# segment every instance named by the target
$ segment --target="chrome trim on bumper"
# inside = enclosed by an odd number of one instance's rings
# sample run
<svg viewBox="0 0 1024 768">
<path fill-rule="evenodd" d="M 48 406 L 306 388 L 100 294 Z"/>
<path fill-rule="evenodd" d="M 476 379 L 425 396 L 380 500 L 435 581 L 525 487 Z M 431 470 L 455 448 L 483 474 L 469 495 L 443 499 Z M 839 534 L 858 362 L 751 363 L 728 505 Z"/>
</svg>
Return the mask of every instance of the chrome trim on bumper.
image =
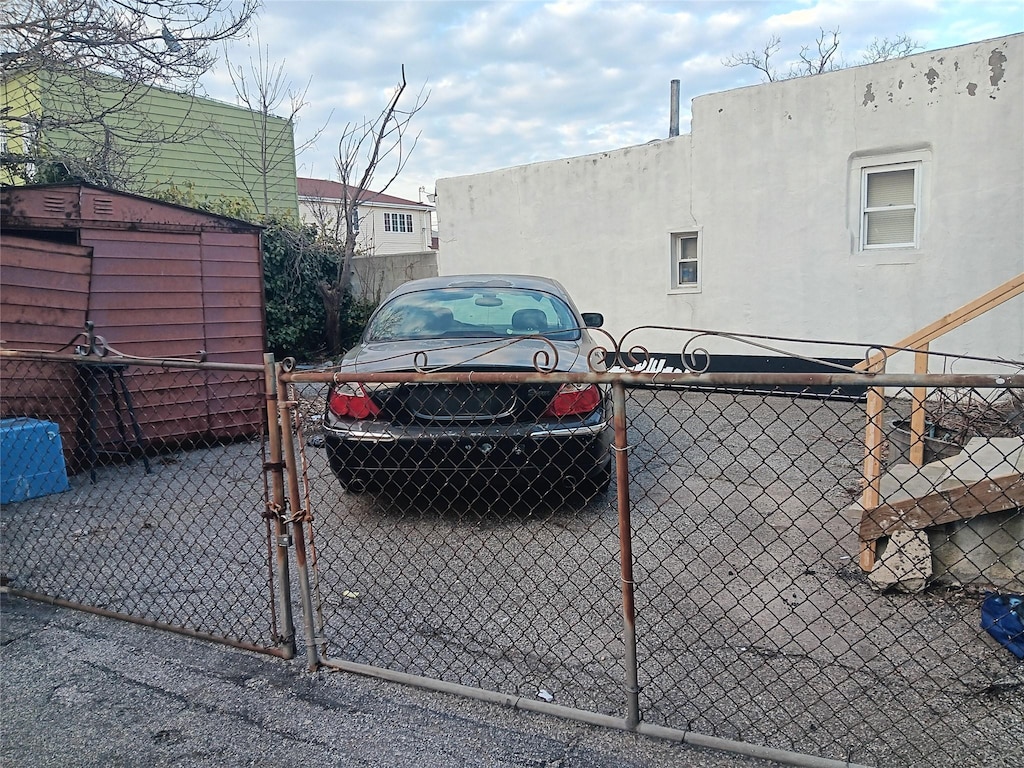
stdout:
<svg viewBox="0 0 1024 768">
<path fill-rule="evenodd" d="M 365 429 L 349 429 L 330 427 L 330 431 L 337 435 L 340 439 L 344 440 L 372 442 L 397 442 L 399 438 L 388 431 L 376 431 Z"/>
<path fill-rule="evenodd" d="M 381 443 L 388 442 L 398 442 L 404 439 L 416 440 L 431 439 L 426 435 L 397 435 L 389 429 L 374 429 L 359 425 L 348 427 L 331 426 L 325 425 L 324 430 L 330 432 L 340 439 L 348 441 Z M 520 434 L 527 438 L 560 438 L 597 436 L 611 427 L 608 421 L 602 421 L 594 424 L 566 427 L 536 428 Z M 499 436 L 482 432 L 478 434 L 468 430 L 465 434 L 453 436 L 460 439 L 469 438 L 494 438 Z M 454 437 L 450 435 L 439 435 L 436 437 Z"/>
<path fill-rule="evenodd" d="M 598 435 L 610 426 L 607 422 L 602 422 L 597 424 L 584 426 L 556 428 L 534 430 L 528 433 L 528 437 L 556 437 L 585 436 Z"/>
</svg>

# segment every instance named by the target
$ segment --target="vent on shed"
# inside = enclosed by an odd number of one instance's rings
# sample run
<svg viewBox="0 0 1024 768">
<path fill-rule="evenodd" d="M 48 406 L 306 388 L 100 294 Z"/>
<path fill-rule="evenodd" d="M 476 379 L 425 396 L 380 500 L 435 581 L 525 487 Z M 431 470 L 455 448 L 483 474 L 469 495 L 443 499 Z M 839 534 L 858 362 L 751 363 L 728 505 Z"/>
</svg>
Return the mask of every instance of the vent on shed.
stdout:
<svg viewBox="0 0 1024 768">
<path fill-rule="evenodd" d="M 93 202 L 93 211 L 94 215 L 103 216 L 109 216 L 113 215 L 114 209 L 113 200 L 110 198 L 102 198 L 96 197 Z"/>
<path fill-rule="evenodd" d="M 52 194 L 43 196 L 43 203 L 45 211 L 52 213 L 59 213 L 64 212 L 66 203 L 65 197 L 61 195 L 55 195 Z"/>
</svg>

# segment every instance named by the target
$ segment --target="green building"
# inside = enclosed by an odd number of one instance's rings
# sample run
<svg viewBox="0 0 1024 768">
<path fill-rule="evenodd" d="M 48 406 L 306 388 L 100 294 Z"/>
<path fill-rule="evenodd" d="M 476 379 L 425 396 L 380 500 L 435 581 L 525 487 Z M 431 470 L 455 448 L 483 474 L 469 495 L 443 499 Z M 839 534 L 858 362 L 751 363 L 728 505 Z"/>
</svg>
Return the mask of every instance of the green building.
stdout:
<svg viewBox="0 0 1024 768">
<path fill-rule="evenodd" d="M 0 154 L 4 160 L 0 183 L 22 184 L 46 161 L 72 176 L 142 194 L 150 194 L 169 186 L 188 187 L 199 199 L 226 197 L 248 201 L 257 211 L 298 214 L 293 126 L 288 119 L 267 116 L 230 104 L 153 87 L 128 87 L 115 78 L 88 72 L 80 78 L 37 73 L 16 78 L 4 78 L 0 86 Z"/>
</svg>

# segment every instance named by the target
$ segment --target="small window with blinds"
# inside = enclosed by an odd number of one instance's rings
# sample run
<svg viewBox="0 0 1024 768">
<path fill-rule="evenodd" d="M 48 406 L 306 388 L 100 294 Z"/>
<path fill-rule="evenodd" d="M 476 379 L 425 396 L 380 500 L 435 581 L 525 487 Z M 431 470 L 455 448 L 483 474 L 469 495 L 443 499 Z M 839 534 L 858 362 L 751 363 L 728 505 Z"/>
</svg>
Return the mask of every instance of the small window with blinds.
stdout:
<svg viewBox="0 0 1024 768">
<path fill-rule="evenodd" d="M 919 163 L 906 164 L 867 168 L 863 168 L 862 187 L 861 250 L 884 248 L 918 247 L 919 181 Z"/>
</svg>

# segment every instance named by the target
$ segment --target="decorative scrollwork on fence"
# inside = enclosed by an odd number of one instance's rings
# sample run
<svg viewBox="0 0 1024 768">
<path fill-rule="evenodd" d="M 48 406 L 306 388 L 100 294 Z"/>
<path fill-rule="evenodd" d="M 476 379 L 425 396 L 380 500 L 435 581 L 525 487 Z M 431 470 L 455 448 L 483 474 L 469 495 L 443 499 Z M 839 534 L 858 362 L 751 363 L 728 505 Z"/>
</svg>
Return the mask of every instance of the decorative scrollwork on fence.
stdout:
<svg viewBox="0 0 1024 768">
<path fill-rule="evenodd" d="M 808 345 L 865 350 L 865 361 L 880 357 L 883 364 L 889 355 L 902 349 L 889 346 L 871 345 L 855 342 L 773 336 L 660 325 L 644 325 L 630 329 L 617 339 L 604 329 L 585 329 L 592 334 L 599 333 L 609 341 L 593 349 L 588 358 L 591 371 L 628 371 L 636 373 L 687 372 L 699 375 L 711 369 L 714 355 L 711 350 L 715 345 L 707 340 L 725 341 L 736 346 L 747 347 L 779 357 L 802 360 L 824 368 L 853 373 L 866 373 L 855 367 L 814 355 L 803 354 L 781 345 Z M 678 356 L 684 371 L 665 367 L 663 359 L 654 357 L 647 345 L 629 342 L 630 337 L 645 332 L 690 334 L 683 343 Z"/>
<path fill-rule="evenodd" d="M 549 373 L 557 370 L 559 362 L 559 350 L 549 338 L 541 335 L 524 335 L 502 340 L 497 343 L 492 339 L 479 339 L 467 340 L 463 343 L 439 345 L 429 348 L 417 350 L 411 353 L 403 352 L 376 362 L 393 362 L 399 367 L 411 358 L 411 367 L 418 373 L 425 374 L 441 372 L 465 367 L 507 348 L 530 342 L 539 342 L 540 346 L 532 352 L 531 362 L 535 370 L 540 373 Z M 431 359 L 431 353 L 444 352 L 445 362 L 435 364 Z M 466 355 L 455 359 L 451 357 L 460 350 L 466 351 Z"/>
<path fill-rule="evenodd" d="M 711 363 L 711 354 L 704 346 L 690 346 L 697 340 L 710 334 L 698 334 L 689 338 L 683 346 L 680 356 L 685 367 L 690 371 L 699 374 L 703 373 L 709 370 Z M 703 356 L 703 365 L 697 363 L 697 356 Z"/>
<path fill-rule="evenodd" d="M 104 337 L 94 333 L 94 323 L 91 321 L 85 321 L 85 330 L 78 333 L 70 343 L 73 344 L 80 338 L 84 336 L 85 344 L 75 344 L 74 348 L 75 354 L 82 356 L 106 357 L 111 350 Z"/>
<path fill-rule="evenodd" d="M 735 348 L 748 348 L 780 358 L 802 360 L 820 368 L 867 375 L 884 369 L 886 359 L 902 348 L 852 342 L 773 336 L 660 325 L 643 325 L 630 329 L 617 338 L 603 328 L 582 327 L 577 329 L 598 342 L 584 349 L 589 370 L 596 373 L 621 372 L 654 374 L 687 373 L 698 375 L 709 372 L 713 366 L 714 358 L 726 344 Z M 411 370 L 423 374 L 474 368 L 477 362 L 485 366 L 490 362 L 487 358 L 517 345 L 532 345 L 528 356 L 524 355 L 537 373 L 550 373 L 560 369 L 560 348 L 556 341 L 567 332 L 561 329 L 551 338 L 543 333 L 509 337 L 426 340 L 431 346 L 415 350 L 403 349 L 388 357 L 374 359 L 375 367 L 383 363 L 393 364 L 389 370 Z M 881 364 L 865 371 L 862 364 L 852 365 L 793 350 L 794 345 L 851 349 L 850 360 L 863 352 L 866 361 L 874 359 Z M 687 334 L 679 350 L 679 367 L 665 364 L 668 355 L 651 351 L 649 344 L 652 334 Z M 360 371 L 358 360 L 342 367 L 353 372 Z M 646 333 L 644 344 L 631 339 Z"/>
</svg>

